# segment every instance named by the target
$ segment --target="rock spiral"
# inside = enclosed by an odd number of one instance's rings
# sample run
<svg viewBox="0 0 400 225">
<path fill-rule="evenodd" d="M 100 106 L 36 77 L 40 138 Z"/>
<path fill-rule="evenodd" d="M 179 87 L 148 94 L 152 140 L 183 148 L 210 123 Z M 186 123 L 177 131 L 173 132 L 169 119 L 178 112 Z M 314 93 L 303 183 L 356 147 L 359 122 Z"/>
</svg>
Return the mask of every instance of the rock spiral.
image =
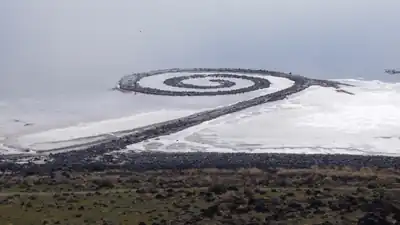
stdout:
<svg viewBox="0 0 400 225">
<path fill-rule="evenodd" d="M 274 76 L 275 72 L 263 70 L 232 69 L 226 68 L 214 69 L 200 68 L 196 68 L 192 69 L 174 69 L 160 70 L 143 73 L 137 73 L 123 77 L 119 82 L 119 89 L 123 90 L 155 95 L 178 96 L 211 96 L 220 95 L 239 94 L 266 88 L 270 86 L 270 81 L 265 77 L 256 77 L 250 75 L 257 75 Z M 168 87 L 176 88 L 168 90 L 159 88 L 143 86 L 141 81 L 149 77 L 165 75 L 166 74 L 177 75 L 166 79 L 162 82 Z M 204 85 L 192 84 L 187 82 L 194 79 L 199 80 L 205 80 L 212 84 Z M 251 82 L 251 85 L 237 88 L 238 84 L 232 80 Z M 191 73 L 188 75 L 178 76 L 179 73 Z"/>
</svg>

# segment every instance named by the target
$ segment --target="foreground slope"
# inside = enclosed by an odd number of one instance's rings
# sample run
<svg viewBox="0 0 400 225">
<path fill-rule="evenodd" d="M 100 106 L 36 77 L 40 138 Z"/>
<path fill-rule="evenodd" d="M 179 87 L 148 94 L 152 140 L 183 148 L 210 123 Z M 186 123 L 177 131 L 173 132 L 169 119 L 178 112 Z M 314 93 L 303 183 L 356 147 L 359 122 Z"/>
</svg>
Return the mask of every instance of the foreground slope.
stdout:
<svg viewBox="0 0 400 225">
<path fill-rule="evenodd" d="M 136 224 L 145 225 L 188 224 L 250 224 L 254 225 L 263 224 L 313 224 L 317 225 L 348 224 L 371 220 L 376 222 L 371 224 L 390 225 L 400 221 L 399 192 L 399 170 L 366 168 L 356 169 L 348 167 L 314 167 L 303 169 L 271 169 L 263 171 L 255 168 L 232 170 L 209 169 L 169 170 L 162 170 L 139 173 L 116 170 L 97 172 L 77 172 L 55 171 L 47 175 L 34 174 L 28 175 L 6 175 L 2 181 L 2 189 L 0 193 L 0 224 Z"/>
</svg>

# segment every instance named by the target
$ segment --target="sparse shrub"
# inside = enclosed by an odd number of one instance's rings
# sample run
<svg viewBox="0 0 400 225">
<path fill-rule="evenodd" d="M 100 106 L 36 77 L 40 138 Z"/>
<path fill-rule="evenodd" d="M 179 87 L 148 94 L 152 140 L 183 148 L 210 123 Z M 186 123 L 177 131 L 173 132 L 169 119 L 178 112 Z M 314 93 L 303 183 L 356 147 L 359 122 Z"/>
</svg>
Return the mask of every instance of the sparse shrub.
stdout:
<svg viewBox="0 0 400 225">
<path fill-rule="evenodd" d="M 295 195 L 296 194 L 292 192 L 288 192 L 287 195 L 289 197 L 294 197 Z"/>
<path fill-rule="evenodd" d="M 323 188 L 324 192 L 331 192 L 332 190 L 332 189 L 328 187 L 325 187 Z"/>
<path fill-rule="evenodd" d="M 214 193 L 218 195 L 227 192 L 228 189 L 227 188 L 224 184 L 215 184 L 211 186 L 208 189 L 208 191 Z"/>
<path fill-rule="evenodd" d="M 211 206 L 206 209 L 202 209 L 201 212 L 202 210 L 202 215 L 206 217 L 211 218 L 218 214 L 219 212 L 219 205 L 213 205 Z"/>
<path fill-rule="evenodd" d="M 99 189 L 100 188 L 113 188 L 114 186 L 113 182 L 109 179 L 97 179 L 93 180 L 93 183 L 97 185 Z"/>
<path fill-rule="evenodd" d="M 163 194 L 161 193 L 157 193 L 159 194 L 156 194 L 155 198 L 158 199 L 164 199 L 167 197 Z"/>
<path fill-rule="evenodd" d="M 227 190 L 232 191 L 238 191 L 238 187 L 237 187 L 233 185 L 229 185 L 227 188 Z"/>
<path fill-rule="evenodd" d="M 30 208 L 32 207 L 32 203 L 31 202 L 27 202 L 25 205 L 25 207 Z"/>
<path fill-rule="evenodd" d="M 247 198 L 252 199 L 250 198 L 254 198 L 254 194 L 253 190 L 249 188 L 245 188 L 244 190 L 244 194 Z"/>
<path fill-rule="evenodd" d="M 367 191 L 366 188 L 362 187 L 357 187 L 356 192 L 357 193 L 363 193 Z"/>
<path fill-rule="evenodd" d="M 136 190 L 136 193 L 140 194 L 147 193 L 146 189 L 144 188 L 140 188 Z M 171 188 L 171 190 L 172 190 L 172 189 Z"/>
<path fill-rule="evenodd" d="M 214 201 L 216 197 L 215 198 L 214 192 L 207 192 L 204 197 L 204 200 L 208 202 L 212 202 Z"/>
<path fill-rule="evenodd" d="M 266 193 L 266 191 L 259 188 L 256 188 L 255 191 L 257 193 L 261 195 L 267 194 Z"/>
<path fill-rule="evenodd" d="M 27 198 L 30 200 L 36 200 L 37 198 L 37 196 L 31 195 Z"/>
<path fill-rule="evenodd" d="M 379 186 L 376 182 L 372 181 L 370 182 L 369 183 L 368 181 L 367 188 L 371 189 L 375 189 L 379 187 Z"/>
<path fill-rule="evenodd" d="M 292 185 L 292 181 L 290 179 L 286 178 L 281 178 L 277 180 L 276 183 L 278 186 L 283 187 L 287 187 Z"/>
</svg>

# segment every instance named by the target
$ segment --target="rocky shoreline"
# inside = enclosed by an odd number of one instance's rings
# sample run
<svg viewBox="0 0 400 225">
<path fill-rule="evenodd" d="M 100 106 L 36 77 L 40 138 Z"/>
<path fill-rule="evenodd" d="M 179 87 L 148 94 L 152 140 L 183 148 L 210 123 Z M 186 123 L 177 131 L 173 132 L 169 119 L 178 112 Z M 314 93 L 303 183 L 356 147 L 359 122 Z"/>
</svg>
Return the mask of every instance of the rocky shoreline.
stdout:
<svg viewBox="0 0 400 225">
<path fill-rule="evenodd" d="M 5 171 L 17 173 L 37 174 L 48 174 L 58 170 L 77 171 L 104 171 L 112 169 L 121 169 L 129 171 L 136 171 L 159 170 L 167 169 L 178 170 L 198 168 L 215 168 L 224 169 L 257 168 L 267 170 L 280 168 L 297 169 L 316 167 L 324 167 L 346 166 L 357 169 L 365 167 L 384 168 L 391 168 L 396 169 L 400 168 L 400 157 L 376 156 L 342 155 L 332 155 L 320 154 L 316 155 L 263 153 L 206 153 L 202 152 L 190 153 L 173 153 L 151 152 L 136 153 L 107 154 L 102 157 L 87 159 L 81 158 L 76 154 L 53 158 L 53 159 L 43 163 L 36 163 L 30 162 L 22 164 L 16 162 L 19 158 L 9 159 L 0 158 L 0 171 Z"/>
</svg>

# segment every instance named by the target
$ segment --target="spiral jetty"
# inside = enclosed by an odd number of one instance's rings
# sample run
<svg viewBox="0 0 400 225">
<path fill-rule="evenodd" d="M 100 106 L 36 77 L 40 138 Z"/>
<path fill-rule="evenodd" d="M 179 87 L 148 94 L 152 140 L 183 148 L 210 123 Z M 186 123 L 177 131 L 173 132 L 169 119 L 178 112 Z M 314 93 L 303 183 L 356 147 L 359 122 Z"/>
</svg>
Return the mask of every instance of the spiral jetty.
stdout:
<svg viewBox="0 0 400 225">
<path fill-rule="evenodd" d="M 216 118 L 262 104 L 275 101 L 282 100 L 311 86 L 316 85 L 326 87 L 330 87 L 340 90 L 340 86 L 353 86 L 348 84 L 332 81 L 307 78 L 307 77 L 280 72 L 264 70 L 221 68 L 173 68 L 133 74 L 123 77 L 118 83 L 118 89 L 124 92 L 137 92 L 145 94 L 175 96 L 209 96 L 233 94 L 238 94 L 269 87 L 270 83 L 266 76 L 285 78 L 294 82 L 292 86 L 278 91 L 260 96 L 233 104 L 219 107 L 176 119 L 171 120 L 125 131 L 118 132 L 117 135 L 106 140 L 95 143 L 91 143 L 91 146 L 82 150 L 54 153 L 50 154 L 50 158 L 60 158 L 65 159 L 65 156 L 72 156 L 76 155 L 79 158 L 93 157 L 117 150 L 125 149 L 129 145 L 153 138 L 174 133 Z M 225 88 L 234 86 L 236 83 L 226 80 L 230 78 L 237 78 L 251 81 L 254 84 L 248 87 L 232 90 L 202 91 L 193 91 L 185 90 L 181 91 L 165 90 L 149 87 L 145 87 L 140 84 L 141 80 L 147 77 L 161 75 L 167 73 L 184 73 L 194 73 L 188 76 L 179 76 L 164 80 L 164 84 L 175 87 L 185 88 L 200 89 Z M 183 81 L 194 78 L 213 78 L 209 81 L 219 84 L 215 86 L 199 86 L 191 84 L 185 84 Z M 250 75 L 265 75 L 265 78 L 255 77 L 250 77 Z"/>
</svg>

